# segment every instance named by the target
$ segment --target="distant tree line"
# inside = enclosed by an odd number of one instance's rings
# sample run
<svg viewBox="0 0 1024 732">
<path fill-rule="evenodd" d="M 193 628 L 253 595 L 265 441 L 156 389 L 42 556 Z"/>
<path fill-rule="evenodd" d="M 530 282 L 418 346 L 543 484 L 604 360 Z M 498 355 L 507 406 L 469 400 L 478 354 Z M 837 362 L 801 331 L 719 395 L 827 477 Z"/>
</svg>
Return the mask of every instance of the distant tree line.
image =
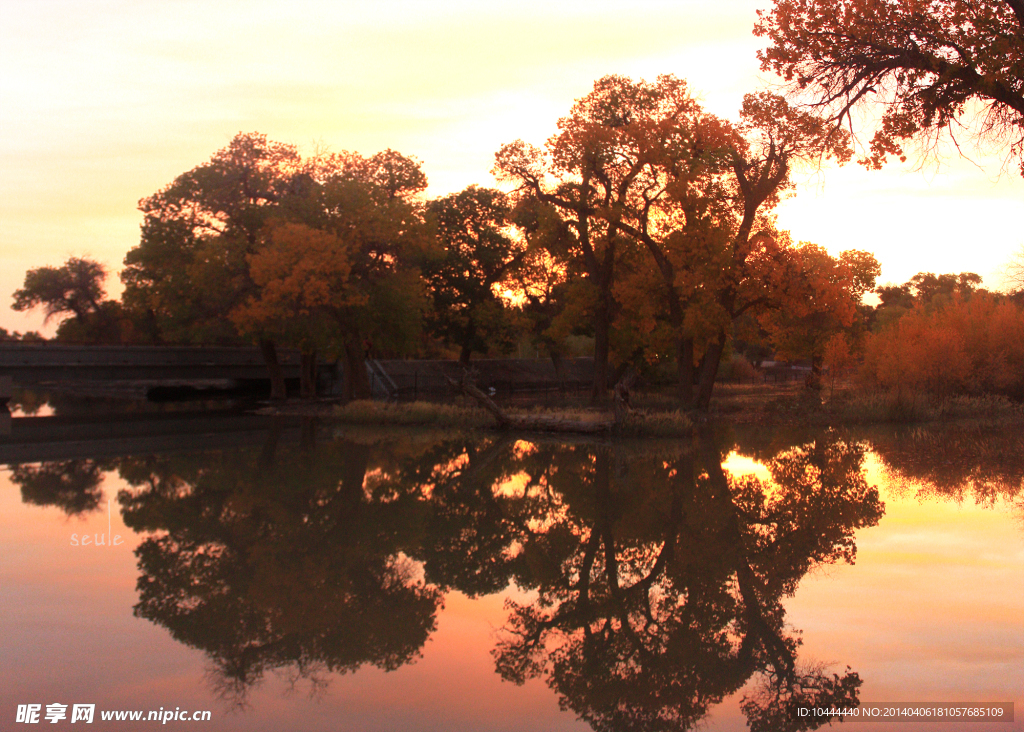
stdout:
<svg viewBox="0 0 1024 732">
<path fill-rule="evenodd" d="M 306 391 L 312 388 L 316 359 L 327 353 L 344 359 L 345 397 L 369 396 L 364 360 L 372 356 L 455 356 L 467 364 L 474 353 L 504 354 L 523 341 L 559 363 L 575 341 L 591 342 L 596 365 L 593 392 L 598 398 L 627 370 L 675 360 L 681 399 L 704 408 L 737 319 L 753 318 L 790 350 L 815 359 L 825 332 L 853 326 L 861 294 L 872 286 L 879 266 L 867 252 L 848 252 L 836 259 L 817 246 L 797 244 L 770 219 L 770 211 L 790 185 L 791 166 L 802 158 L 822 156 L 849 157 L 845 139 L 773 95 L 749 95 L 739 124 L 704 113 L 681 80 L 667 75 L 650 84 L 613 76 L 598 81 L 592 93 L 577 102 L 544 152 L 517 140 L 498 152 L 496 173 L 512 192 L 475 187 L 430 201 L 421 197 L 427 182 L 417 161 L 390 150 L 368 157 L 346 152 L 301 157 L 295 148 L 256 134 L 239 134 L 228 146 L 139 204 L 144 216 L 140 243 L 126 255 L 121 301 L 103 299 L 104 267 L 85 258 L 71 258 L 64 266 L 32 269 L 15 295 L 15 309 L 43 306 L 48 318 L 65 314 L 57 339 L 69 341 L 143 343 L 259 344 L 272 371 L 277 397 L 284 394 L 275 352 L 281 345 L 300 349 L 308 363 Z M 811 325 L 822 333 L 802 340 L 792 330 L 806 330 Z"/>
<path fill-rule="evenodd" d="M 522 342 L 558 362 L 579 342 L 590 343 L 597 365 L 593 388 L 598 397 L 629 368 L 644 372 L 674 363 L 680 398 L 688 405 L 706 408 L 723 355 L 808 361 L 814 382 L 826 368 L 834 372 L 865 353 L 868 377 L 881 385 L 1015 392 L 1019 357 L 1013 354 L 1021 300 L 987 293 L 976 274 L 919 274 L 903 285 L 874 286 L 880 268 L 871 253 L 850 250 L 835 258 L 817 244 L 796 243 L 766 215 L 787 185 L 790 161 L 821 141 L 822 129 L 772 96 L 749 97 L 744 111 L 753 121 L 734 127 L 701 111 L 678 78 L 662 77 L 652 84 L 608 76 L 564 118 L 546 153 L 516 141 L 498 152 L 498 175 L 519 185 L 512 193 L 472 186 L 452 195 L 423 201 L 426 179 L 416 161 L 389 150 L 368 158 L 352 153 L 322 154 L 303 160 L 293 147 L 241 133 L 223 150 L 139 204 L 145 215 L 140 244 L 126 256 L 121 301 L 105 300 L 101 264 L 74 256 L 62 266 L 32 269 L 14 296 L 14 309 L 44 308 L 47 318 L 62 316 L 57 341 L 106 343 L 259 344 L 275 379 L 276 396 L 284 394 L 275 349 L 284 345 L 304 353 L 304 393 L 312 394 L 317 356 L 342 358 L 348 399 L 369 396 L 364 359 L 376 356 L 456 357 L 468 364 L 472 354 L 507 354 Z M 940 348 L 942 360 L 963 353 L 951 376 L 934 377 L 904 351 L 913 343 L 920 349 Z M 957 314 L 960 331 L 943 321 L 969 306 L 976 327 Z M 874 290 L 881 300 L 875 309 L 862 303 L 863 295 Z M 998 340 L 1001 355 L 982 356 Z M 936 328 L 948 334 L 929 347 Z M 1002 328 L 981 344 L 978 334 Z M 995 359 L 979 378 L 979 362 Z"/>
<path fill-rule="evenodd" d="M 368 157 L 350 152 L 301 154 L 258 133 L 238 134 L 226 148 L 139 203 L 144 216 L 140 243 L 126 255 L 121 302 L 102 299 L 103 267 L 83 258 L 32 270 L 15 296 L 15 309 L 44 306 L 48 317 L 67 314 L 57 338 L 97 342 L 259 344 L 271 372 L 275 396 L 285 395 L 275 350 L 283 345 L 303 352 L 303 393 L 312 394 L 317 359 L 329 354 L 343 359 L 346 398 L 369 396 L 364 359 L 375 356 L 452 356 L 467 364 L 474 354 L 504 354 L 525 343 L 558 363 L 585 343 L 595 362 L 593 396 L 599 399 L 624 373 L 672 365 L 681 404 L 706 410 L 720 366 L 734 355 L 808 360 L 812 386 L 866 354 L 866 377 L 882 385 L 904 384 L 907 363 L 963 352 L 970 363 L 953 370 L 969 376 L 912 378 L 923 389 L 1022 392 L 1019 380 L 997 374 L 1023 371 L 1013 340 L 1021 302 L 1020 261 L 1012 261 L 1007 277 L 1018 293 L 1009 300 L 978 290 L 978 276 L 920 274 L 905 285 L 881 287 L 876 310 L 861 303 L 881 270 L 871 253 L 850 250 L 836 257 L 777 228 L 772 211 L 792 190 L 793 169 L 833 159 L 843 164 L 855 155 L 854 110 L 874 103 L 882 119 L 860 162 L 876 168 L 911 140 L 933 142 L 955 123 L 969 123 L 968 102 L 987 106 L 978 132 L 1007 149 L 1007 162 L 1021 155 L 1024 125 L 1024 5 L 1018 0 L 909 5 L 889 0 L 775 0 L 773 9 L 760 13 L 755 32 L 770 41 L 759 60 L 788 83 L 788 98 L 765 92 L 746 95 L 737 122 L 705 112 L 682 79 L 666 75 L 649 82 L 608 75 L 573 106 L 543 150 L 520 140 L 501 146 L 493 170 L 505 191 L 475 187 L 431 201 L 422 197 L 428 183 L 417 161 L 390 150 Z M 883 356 L 886 344 L 933 343 L 913 330 L 959 334 L 896 357 Z M 966 326 L 987 307 L 995 320 Z"/>
</svg>

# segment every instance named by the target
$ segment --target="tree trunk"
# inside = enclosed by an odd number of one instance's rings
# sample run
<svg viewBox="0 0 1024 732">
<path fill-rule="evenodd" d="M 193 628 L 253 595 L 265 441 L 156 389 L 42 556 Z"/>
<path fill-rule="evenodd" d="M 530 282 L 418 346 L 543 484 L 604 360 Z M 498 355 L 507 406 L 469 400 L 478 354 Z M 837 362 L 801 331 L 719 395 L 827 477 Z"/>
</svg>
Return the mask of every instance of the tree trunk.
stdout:
<svg viewBox="0 0 1024 732">
<path fill-rule="evenodd" d="M 693 391 L 694 369 L 693 360 L 694 346 L 692 337 L 680 336 L 677 341 L 678 392 L 680 401 L 685 407 L 689 407 L 693 402 Z"/>
<path fill-rule="evenodd" d="M 608 387 L 609 335 L 610 322 L 609 305 L 606 297 L 602 296 L 594 319 L 595 335 L 594 368 L 592 398 L 595 402 L 605 398 Z"/>
<path fill-rule="evenodd" d="M 286 399 L 287 395 L 286 387 L 283 372 L 277 358 L 276 347 L 274 341 L 267 339 L 260 339 L 259 344 L 260 350 L 268 370 L 271 382 L 271 400 Z"/>
<path fill-rule="evenodd" d="M 365 352 L 358 337 L 351 337 L 345 340 L 345 363 L 343 377 L 343 400 L 347 402 L 356 399 L 369 399 L 371 395 L 369 379 L 366 371 Z"/>
<path fill-rule="evenodd" d="M 704 357 L 699 379 L 698 390 L 695 406 L 702 411 L 708 410 L 715 380 L 726 341 L 726 335 L 724 331 L 719 331 L 717 338 L 711 343 Z"/>
<path fill-rule="evenodd" d="M 823 357 L 819 355 L 813 355 L 811 362 L 812 368 L 811 372 L 805 380 L 805 387 L 814 391 L 820 391 L 822 387 L 822 377 Z"/>
<path fill-rule="evenodd" d="M 564 364 L 561 355 L 557 350 L 549 349 L 550 356 L 554 369 L 560 392 L 565 391 Z"/>
<path fill-rule="evenodd" d="M 472 350 L 469 346 L 463 345 L 461 349 L 460 354 L 459 363 L 464 367 L 468 367 L 470 362 Z"/>
<path fill-rule="evenodd" d="M 315 350 L 308 353 L 304 352 L 301 355 L 300 380 L 300 394 L 301 398 L 314 398 L 317 394 L 317 355 Z"/>
</svg>

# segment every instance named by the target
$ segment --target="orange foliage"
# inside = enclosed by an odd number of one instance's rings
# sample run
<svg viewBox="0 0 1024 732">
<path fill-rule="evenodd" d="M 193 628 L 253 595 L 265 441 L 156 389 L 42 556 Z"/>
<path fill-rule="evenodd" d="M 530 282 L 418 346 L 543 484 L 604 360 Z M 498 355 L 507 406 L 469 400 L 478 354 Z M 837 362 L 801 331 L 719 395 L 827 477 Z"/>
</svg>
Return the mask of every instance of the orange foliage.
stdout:
<svg viewBox="0 0 1024 732">
<path fill-rule="evenodd" d="M 773 308 L 760 313 L 761 324 L 770 333 L 778 354 L 787 359 L 809 358 L 817 372 L 831 343 L 834 357 L 839 355 L 837 336 L 852 329 L 858 318 L 858 306 L 865 291 L 872 288 L 881 269 L 872 254 L 855 250 L 844 251 L 835 259 L 822 247 L 804 241 L 799 247 L 788 248 L 780 231 L 780 245 L 776 262 L 765 269 L 764 281 L 773 292 Z M 844 338 L 841 343 L 849 350 L 849 342 Z"/>
<path fill-rule="evenodd" d="M 286 223 L 272 226 L 265 246 L 249 257 L 251 275 L 259 290 L 259 297 L 250 299 L 234 309 L 229 316 L 241 332 L 272 333 L 285 342 L 294 342 L 298 346 L 303 341 L 317 339 L 310 330 L 320 328 L 328 329 L 330 325 L 319 323 L 314 316 L 323 313 L 340 313 L 344 308 L 364 304 L 366 298 L 347 286 L 352 268 L 352 252 L 338 236 L 302 224 Z"/>
<path fill-rule="evenodd" d="M 884 388 L 938 395 L 993 393 L 1024 396 L 1024 310 L 1012 303 L 986 293 L 979 293 L 967 300 L 955 299 L 944 308 L 930 312 L 919 306 L 881 332 L 868 338 L 862 375 L 870 382 Z"/>
</svg>

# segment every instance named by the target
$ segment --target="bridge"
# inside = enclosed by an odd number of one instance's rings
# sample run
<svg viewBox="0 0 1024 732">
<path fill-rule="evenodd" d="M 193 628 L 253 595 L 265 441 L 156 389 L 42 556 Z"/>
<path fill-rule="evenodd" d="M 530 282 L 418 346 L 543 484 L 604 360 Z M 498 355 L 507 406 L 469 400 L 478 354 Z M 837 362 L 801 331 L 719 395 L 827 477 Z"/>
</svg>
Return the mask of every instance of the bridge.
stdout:
<svg viewBox="0 0 1024 732">
<path fill-rule="evenodd" d="M 147 391 L 159 386 L 230 380 L 239 385 L 270 380 L 260 351 L 253 347 L 140 346 L 91 346 L 0 342 L 0 399 L 9 398 L 11 385 L 24 387 L 89 382 L 140 382 Z M 549 359 L 484 359 L 471 362 L 481 386 L 504 394 L 580 387 L 592 382 L 593 362 L 588 358 L 566 358 L 557 372 Z M 366 366 L 374 397 L 415 398 L 421 395 L 447 393 L 451 390 L 446 378 L 458 378 L 463 367 L 456 361 L 368 360 Z M 335 393 L 341 382 L 341 364 L 321 363 L 318 370 L 318 392 L 325 395 Z M 278 359 L 286 379 L 298 381 L 300 372 L 300 353 L 294 350 L 279 350 Z"/>
<path fill-rule="evenodd" d="M 88 346 L 12 343 L 0 343 L 0 376 L 9 376 L 16 387 L 73 381 L 197 381 L 226 379 L 241 381 L 270 379 L 259 349 L 252 347 L 136 346 Z M 286 378 L 299 379 L 300 360 L 298 351 L 284 350 L 278 352 L 278 359 Z"/>
</svg>

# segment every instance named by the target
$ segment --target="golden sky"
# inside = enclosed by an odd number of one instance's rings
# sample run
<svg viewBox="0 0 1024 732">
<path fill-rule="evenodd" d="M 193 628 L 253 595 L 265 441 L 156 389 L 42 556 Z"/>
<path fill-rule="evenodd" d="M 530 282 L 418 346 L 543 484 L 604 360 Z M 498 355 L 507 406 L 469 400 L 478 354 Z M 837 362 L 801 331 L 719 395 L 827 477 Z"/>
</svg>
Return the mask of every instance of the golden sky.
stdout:
<svg viewBox="0 0 1024 732">
<path fill-rule="evenodd" d="M 615 2 L 461 2 L 450 0 L 376 2 L 63 2 L 4 0 L 0 32 L 0 327 L 21 331 L 42 327 L 42 315 L 10 312 L 10 297 L 30 267 L 61 264 L 69 255 L 89 255 L 117 272 L 126 252 L 138 242 L 138 201 L 207 159 L 240 131 L 259 131 L 308 151 L 316 144 L 368 154 L 389 147 L 420 158 L 430 181 L 429 195 L 443 194 L 473 183 L 490 185 L 493 154 L 501 144 L 519 137 L 539 145 L 554 131 L 556 120 L 603 75 L 611 73 L 651 79 L 663 72 L 686 78 L 711 112 L 735 119 L 742 95 L 772 81 L 759 72 L 755 53 L 761 42 L 751 34 L 759 1 L 727 0 L 712 4 L 691 0 Z M 883 265 L 882 281 L 903 282 L 918 271 L 976 271 L 995 287 L 998 269 L 1024 242 L 1024 180 L 1012 170 L 1001 175 L 999 156 L 963 160 L 949 152 L 938 166 L 893 165 L 878 173 L 851 166 L 803 176 L 797 195 L 780 208 L 780 222 L 798 238 L 822 244 L 833 252 L 856 247 L 874 252 Z M 116 295 L 120 283 L 112 276 L 107 287 Z"/>
</svg>

